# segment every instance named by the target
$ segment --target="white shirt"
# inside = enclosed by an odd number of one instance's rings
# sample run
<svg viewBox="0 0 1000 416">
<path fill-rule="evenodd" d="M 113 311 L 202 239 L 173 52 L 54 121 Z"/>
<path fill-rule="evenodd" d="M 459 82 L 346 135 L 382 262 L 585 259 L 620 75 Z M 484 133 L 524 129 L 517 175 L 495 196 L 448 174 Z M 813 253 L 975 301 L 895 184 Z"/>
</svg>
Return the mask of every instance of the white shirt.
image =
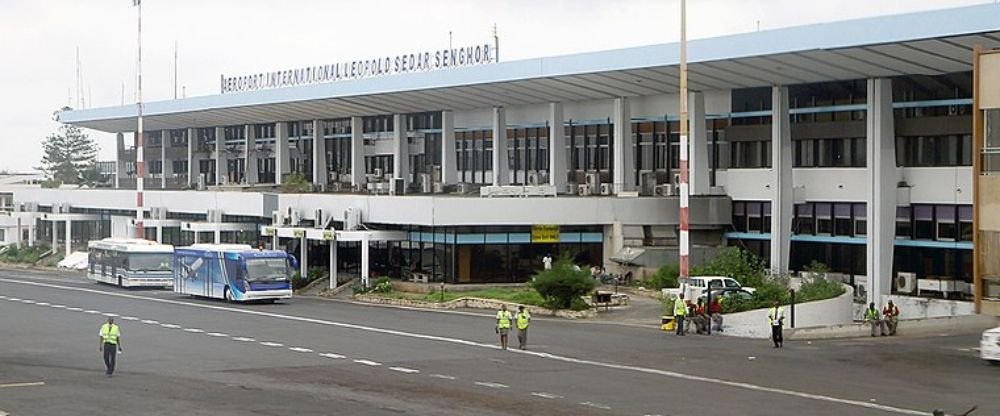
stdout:
<svg viewBox="0 0 1000 416">
<path fill-rule="evenodd" d="M 542 260 L 544 265 L 544 269 L 549 271 L 552 267 L 552 258 L 548 256 L 544 256 Z"/>
</svg>

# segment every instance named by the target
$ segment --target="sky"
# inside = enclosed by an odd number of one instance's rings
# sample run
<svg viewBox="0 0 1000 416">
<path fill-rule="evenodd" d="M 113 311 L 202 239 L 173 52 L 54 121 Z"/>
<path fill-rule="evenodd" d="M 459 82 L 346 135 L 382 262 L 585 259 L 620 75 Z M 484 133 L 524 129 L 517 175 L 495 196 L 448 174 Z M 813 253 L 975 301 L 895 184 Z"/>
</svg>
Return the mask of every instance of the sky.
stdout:
<svg viewBox="0 0 1000 416">
<path fill-rule="evenodd" d="M 177 96 L 218 95 L 220 74 L 238 75 L 444 48 L 449 44 L 449 31 L 454 45 L 472 45 L 490 41 L 493 24 L 498 28 L 501 61 L 673 42 L 679 40 L 679 0 L 365 0 L 143 0 L 143 93 L 145 102 L 173 99 L 175 91 L 174 51 L 177 44 Z M 30 172 L 39 165 L 43 138 L 59 130 L 52 113 L 65 105 L 93 108 L 135 103 L 137 10 L 130 0 L 0 0 L 0 171 Z M 688 38 L 695 39 L 830 21 L 995 2 L 995 0 L 688 0 Z M 100 160 L 114 159 L 114 135 L 87 131 L 100 144 Z M 77 50 L 82 83 L 77 83 Z"/>
</svg>

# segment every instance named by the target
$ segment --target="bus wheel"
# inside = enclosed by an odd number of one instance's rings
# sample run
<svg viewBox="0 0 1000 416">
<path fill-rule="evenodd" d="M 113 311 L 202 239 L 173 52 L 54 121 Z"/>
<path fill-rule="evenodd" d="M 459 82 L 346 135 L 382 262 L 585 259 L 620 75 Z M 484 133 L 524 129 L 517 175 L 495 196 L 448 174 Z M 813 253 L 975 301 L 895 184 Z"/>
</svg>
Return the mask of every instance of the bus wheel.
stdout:
<svg viewBox="0 0 1000 416">
<path fill-rule="evenodd" d="M 228 287 L 227 287 L 225 288 L 224 289 L 224 301 L 227 303 L 232 303 L 233 301 L 231 294 L 231 293 Z"/>
</svg>

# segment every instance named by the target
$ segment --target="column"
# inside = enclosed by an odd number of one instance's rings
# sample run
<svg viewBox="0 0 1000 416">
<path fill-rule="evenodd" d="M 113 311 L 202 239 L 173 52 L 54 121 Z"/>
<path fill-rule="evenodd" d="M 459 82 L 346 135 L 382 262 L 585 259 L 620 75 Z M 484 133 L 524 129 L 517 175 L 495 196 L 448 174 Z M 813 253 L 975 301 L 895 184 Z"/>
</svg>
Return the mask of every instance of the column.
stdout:
<svg viewBox="0 0 1000 416">
<path fill-rule="evenodd" d="M 308 268 L 307 266 L 308 260 L 307 239 L 303 230 L 303 235 L 300 239 L 300 270 L 299 272 L 301 277 L 307 277 Z"/>
<path fill-rule="evenodd" d="M 454 125 L 454 115 L 452 111 L 448 110 L 441 112 L 442 128 L 441 142 L 442 150 L 442 156 L 441 177 L 440 179 L 442 186 L 453 185 L 457 183 L 457 158 Z"/>
<path fill-rule="evenodd" d="M 227 158 L 225 152 L 225 129 L 222 127 L 215 127 L 215 181 L 216 185 L 220 185 L 227 181 L 228 173 Z"/>
<path fill-rule="evenodd" d="M 360 191 L 364 189 L 366 182 L 365 156 L 363 130 L 363 121 L 362 117 L 351 117 L 351 182 L 354 189 Z"/>
<path fill-rule="evenodd" d="M 15 245 L 19 248 L 22 247 L 21 240 L 22 242 L 22 219 L 19 215 L 16 220 L 16 236 L 14 240 Z"/>
<path fill-rule="evenodd" d="M 162 244 L 163 240 L 163 226 L 161 225 L 157 225 L 156 228 L 156 240 L 157 242 Z"/>
<path fill-rule="evenodd" d="M 52 240 L 51 249 L 54 250 L 58 247 L 57 236 L 58 228 L 58 224 L 57 220 L 52 220 L 50 221 L 52 228 Z"/>
<path fill-rule="evenodd" d="M 196 186 L 198 182 L 196 175 L 200 176 L 199 166 L 195 156 L 195 145 L 197 140 L 196 133 L 196 129 L 192 128 L 188 128 L 186 132 L 187 144 L 187 183 L 189 188 L 192 188 Z"/>
<path fill-rule="evenodd" d="M 273 235 L 272 236 L 272 245 L 271 249 L 274 250 L 278 250 L 279 242 L 278 232 L 279 231 L 275 230 Z"/>
<path fill-rule="evenodd" d="M 256 130 L 253 125 L 245 125 L 245 137 L 244 156 L 245 166 L 244 183 L 251 185 L 259 182 L 258 174 L 257 159 L 258 157 L 256 149 Z"/>
<path fill-rule="evenodd" d="M 867 104 L 866 131 L 868 187 L 867 210 L 867 236 L 866 249 L 868 288 L 868 301 L 881 305 L 882 295 L 889 295 L 891 291 L 896 201 L 896 186 L 900 176 L 895 164 L 895 147 L 894 118 L 892 106 L 892 85 L 890 79 L 876 78 L 867 80 Z"/>
<path fill-rule="evenodd" d="M 123 166 L 128 161 L 123 160 L 123 156 L 125 148 L 124 139 L 124 134 L 119 132 L 116 136 L 116 166 L 114 183 L 114 187 L 119 190 L 120 186 L 120 180 L 121 176 L 126 170 Z"/>
<path fill-rule="evenodd" d="M 774 86 L 772 91 L 772 178 L 770 186 L 771 196 L 771 218 L 770 263 L 772 273 L 779 274 L 788 271 L 790 256 L 790 241 L 792 233 L 793 204 L 792 151 L 790 128 L 789 103 L 788 88 L 783 86 Z"/>
<path fill-rule="evenodd" d="M 508 153 L 507 143 L 505 110 L 502 106 L 493 107 L 493 132 L 492 161 L 492 182 L 493 186 L 498 186 L 509 185 L 510 181 Z"/>
<path fill-rule="evenodd" d="M 329 240 L 330 247 L 329 260 L 329 289 L 335 289 L 337 286 L 337 240 Z"/>
<path fill-rule="evenodd" d="M 312 159 L 313 167 L 313 185 L 320 185 L 324 190 L 328 180 L 328 172 L 326 160 L 326 141 L 324 135 L 324 127 L 325 123 L 321 120 L 313 120 L 313 155 Z"/>
<path fill-rule="evenodd" d="M 548 124 L 549 128 L 549 141 L 548 145 L 549 157 L 549 167 L 548 172 L 549 184 L 555 187 L 557 192 L 561 193 L 566 191 L 567 183 L 567 169 L 564 120 L 563 103 L 550 103 Z"/>
<path fill-rule="evenodd" d="M 275 144 L 275 183 L 281 185 L 284 176 L 290 172 L 289 159 L 289 147 L 288 124 L 284 122 L 277 122 L 275 126 L 276 143 Z"/>
<path fill-rule="evenodd" d="M 705 105 L 703 93 L 699 92 L 691 92 L 689 96 L 689 135 L 690 139 L 689 156 L 689 195 L 708 195 L 710 191 L 710 166 L 708 162 L 708 150 Z"/>
<path fill-rule="evenodd" d="M 28 230 L 28 247 L 34 247 L 36 237 L 37 227 L 38 222 L 36 218 L 33 213 L 31 220 Z"/>
<path fill-rule="evenodd" d="M 68 257 L 71 253 L 71 244 L 72 238 L 71 225 L 72 221 L 69 219 L 65 219 L 65 257 Z M 55 248 L 54 244 L 52 248 Z"/>
<path fill-rule="evenodd" d="M 221 244 L 221 230 L 217 228 L 214 231 L 214 243 L 217 244 Z"/>
<path fill-rule="evenodd" d="M 370 243 L 367 236 L 362 238 L 361 245 L 361 279 L 363 288 L 369 288 L 369 253 L 370 249 L 369 245 Z"/>
<path fill-rule="evenodd" d="M 408 186 L 410 182 L 409 167 L 409 147 L 407 137 L 407 130 L 405 115 L 401 114 L 394 114 L 393 119 L 393 165 L 395 178 L 403 178 L 404 184 Z"/>
<path fill-rule="evenodd" d="M 629 103 L 627 98 L 615 98 L 614 105 L 613 166 L 613 185 L 615 194 L 619 194 L 624 191 L 634 191 L 635 180 L 634 163 L 634 154 Z"/>
<path fill-rule="evenodd" d="M 171 140 L 171 130 L 161 130 L 160 134 L 161 136 L 161 172 L 160 170 L 161 178 L 161 189 L 167 189 L 167 173 L 168 171 L 172 172 L 172 166 L 168 167 L 170 162 L 167 157 L 167 148 Z"/>
</svg>

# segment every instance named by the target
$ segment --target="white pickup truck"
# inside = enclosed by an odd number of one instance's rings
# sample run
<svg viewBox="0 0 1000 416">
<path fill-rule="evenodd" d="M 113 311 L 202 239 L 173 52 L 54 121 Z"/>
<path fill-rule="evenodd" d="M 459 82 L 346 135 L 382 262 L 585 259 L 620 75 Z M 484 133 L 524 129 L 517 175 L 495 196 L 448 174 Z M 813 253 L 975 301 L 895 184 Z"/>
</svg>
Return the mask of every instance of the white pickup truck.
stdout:
<svg viewBox="0 0 1000 416">
<path fill-rule="evenodd" d="M 982 335 L 981 341 L 980 352 L 981 358 L 994 365 L 1000 365 L 1000 327 L 996 327 L 985 331 Z"/>
<path fill-rule="evenodd" d="M 699 297 L 704 296 L 706 291 L 710 289 L 714 290 L 719 289 L 741 289 L 753 294 L 755 288 L 744 287 L 733 278 L 722 276 L 694 276 L 684 279 L 680 279 L 680 287 L 676 288 L 666 288 L 662 289 L 663 296 L 669 298 L 678 296 L 678 294 L 683 293 L 686 299 L 695 300 Z"/>
</svg>

